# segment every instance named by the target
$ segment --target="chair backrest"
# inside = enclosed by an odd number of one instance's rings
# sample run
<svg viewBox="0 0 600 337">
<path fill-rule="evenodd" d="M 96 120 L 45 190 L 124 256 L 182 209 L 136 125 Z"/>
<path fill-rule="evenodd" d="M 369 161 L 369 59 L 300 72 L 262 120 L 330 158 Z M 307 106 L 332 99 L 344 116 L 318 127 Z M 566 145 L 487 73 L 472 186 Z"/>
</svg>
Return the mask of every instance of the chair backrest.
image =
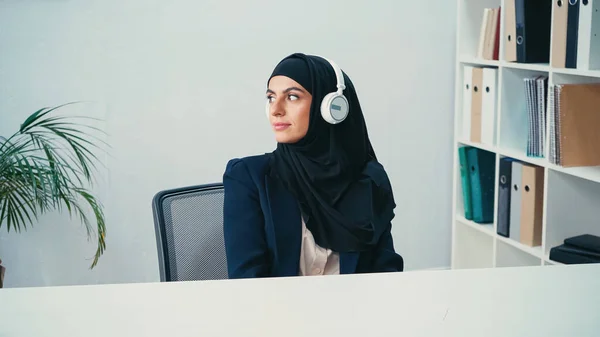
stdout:
<svg viewBox="0 0 600 337">
<path fill-rule="evenodd" d="M 167 190 L 157 193 L 153 199 L 152 206 L 153 210 L 161 281 L 184 281 L 228 279 L 223 230 L 223 184 L 212 184 L 193 186 Z"/>
</svg>

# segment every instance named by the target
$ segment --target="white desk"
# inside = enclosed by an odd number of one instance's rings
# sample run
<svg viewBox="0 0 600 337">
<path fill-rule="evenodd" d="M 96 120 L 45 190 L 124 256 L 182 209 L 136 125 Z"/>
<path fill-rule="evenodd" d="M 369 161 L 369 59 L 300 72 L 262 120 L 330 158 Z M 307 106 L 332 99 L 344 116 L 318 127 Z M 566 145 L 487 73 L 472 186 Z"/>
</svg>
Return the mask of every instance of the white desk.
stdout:
<svg viewBox="0 0 600 337">
<path fill-rule="evenodd" d="M 0 336 L 64 337 L 69 336 L 204 336 L 261 336 L 328 336 L 429 336 L 569 336 L 600 336 L 600 265 L 580 265 L 450 271 L 435 271 L 324 277 L 177 283 L 164 283 L 7 289 L 0 290 Z"/>
</svg>

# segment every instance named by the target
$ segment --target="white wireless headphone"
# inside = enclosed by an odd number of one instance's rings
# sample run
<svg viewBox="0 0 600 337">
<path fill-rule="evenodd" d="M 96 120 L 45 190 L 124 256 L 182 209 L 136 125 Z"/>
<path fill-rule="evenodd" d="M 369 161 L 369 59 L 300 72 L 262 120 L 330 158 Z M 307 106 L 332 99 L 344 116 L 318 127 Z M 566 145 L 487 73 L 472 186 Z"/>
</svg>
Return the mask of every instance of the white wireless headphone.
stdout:
<svg viewBox="0 0 600 337">
<path fill-rule="evenodd" d="M 326 58 L 324 58 L 332 67 L 335 73 L 337 81 L 337 91 L 327 94 L 323 99 L 320 106 L 321 116 L 327 122 L 331 124 L 338 124 L 345 120 L 348 115 L 349 109 L 348 99 L 343 94 L 343 90 L 346 89 L 342 70 L 338 67 L 336 63 Z M 270 105 L 267 99 L 266 106 L 267 119 L 270 114 Z"/>
</svg>

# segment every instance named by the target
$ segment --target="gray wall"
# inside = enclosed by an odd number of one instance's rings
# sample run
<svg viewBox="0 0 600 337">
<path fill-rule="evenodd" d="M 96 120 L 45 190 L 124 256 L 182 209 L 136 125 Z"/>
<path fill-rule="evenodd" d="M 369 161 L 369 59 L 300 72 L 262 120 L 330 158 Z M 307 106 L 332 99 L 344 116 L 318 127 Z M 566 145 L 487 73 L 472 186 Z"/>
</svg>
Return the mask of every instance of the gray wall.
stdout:
<svg viewBox="0 0 600 337">
<path fill-rule="evenodd" d="M 268 152 L 275 146 L 264 112 L 265 81 L 276 63 L 285 56 L 296 51 L 323 55 L 333 59 L 352 77 L 358 91 L 376 152 L 391 176 L 398 206 L 393 232 L 397 250 L 405 257 L 407 270 L 448 267 L 450 262 L 452 150 L 456 7 L 454 0 L 365 2 L 308 0 L 297 2 L 267 0 L 255 1 L 167 1 L 143 0 L 29 1 L 5 0 L 0 5 L 0 136 L 14 132 L 27 115 L 41 107 L 82 100 L 89 102 L 63 111 L 101 117 L 112 148 L 96 190 L 104 204 L 108 221 L 107 250 L 96 269 L 87 270 L 96 245 L 86 241 L 84 227 L 60 213 L 43 216 L 34 228 L 19 234 L 0 229 L 0 257 L 7 268 L 5 287 L 10 287 L 158 281 L 151 199 L 160 189 L 219 181 L 228 158 Z"/>
</svg>

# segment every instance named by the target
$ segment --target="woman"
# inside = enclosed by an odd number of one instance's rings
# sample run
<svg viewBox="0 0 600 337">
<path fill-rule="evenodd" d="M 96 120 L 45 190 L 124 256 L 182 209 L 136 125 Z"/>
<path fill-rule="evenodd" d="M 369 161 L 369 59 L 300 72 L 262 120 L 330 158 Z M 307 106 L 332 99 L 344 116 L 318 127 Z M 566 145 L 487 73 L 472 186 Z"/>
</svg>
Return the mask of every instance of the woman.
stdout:
<svg viewBox="0 0 600 337">
<path fill-rule="evenodd" d="M 326 95 L 337 90 L 338 83 L 334 65 L 323 58 L 296 53 L 285 58 L 277 65 L 267 83 L 267 114 L 275 135 L 278 147 L 272 153 L 231 160 L 227 165 L 223 178 L 225 190 L 224 211 L 224 230 L 229 278 L 243 278 L 342 274 L 403 271 L 403 258 L 395 252 L 390 231 L 395 206 L 391 186 L 384 168 L 378 163 L 370 142 L 361 108 L 352 82 L 341 70 L 337 72 L 346 86 L 343 92 L 348 105 L 347 117 L 339 123 L 320 111 L 322 102 Z M 337 100 L 325 111 L 334 113 L 344 106 L 344 101 Z"/>
</svg>

